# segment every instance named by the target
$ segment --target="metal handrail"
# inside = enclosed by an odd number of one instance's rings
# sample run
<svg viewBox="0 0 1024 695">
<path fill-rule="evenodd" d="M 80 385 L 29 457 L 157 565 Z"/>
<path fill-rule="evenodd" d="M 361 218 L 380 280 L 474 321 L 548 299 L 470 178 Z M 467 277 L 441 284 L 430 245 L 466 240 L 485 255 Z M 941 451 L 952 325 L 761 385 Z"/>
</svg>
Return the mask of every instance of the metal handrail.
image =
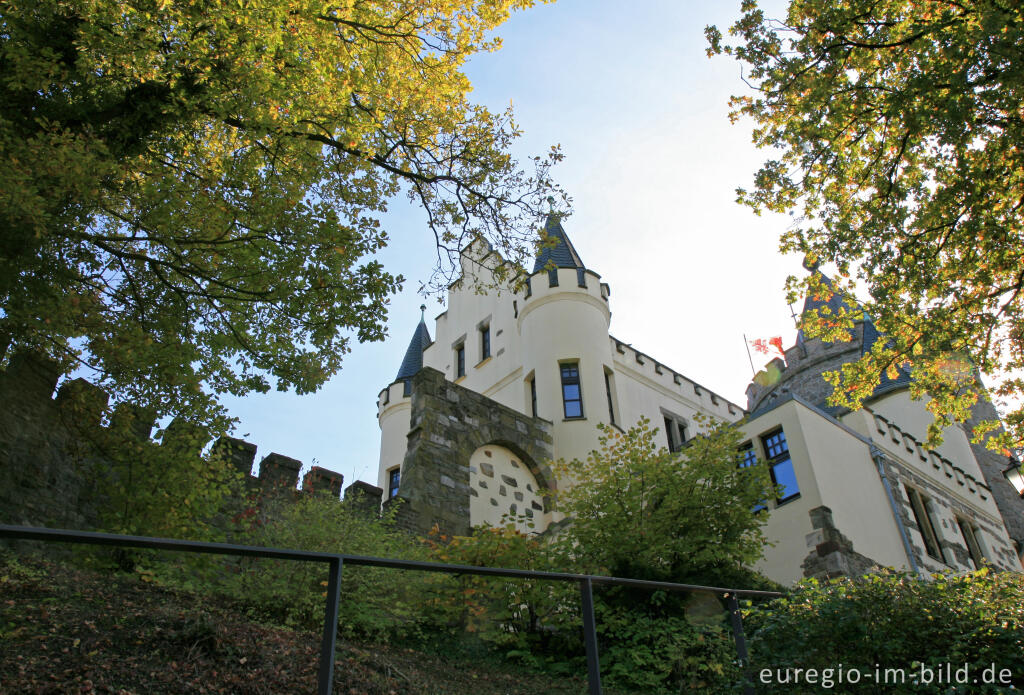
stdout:
<svg viewBox="0 0 1024 695">
<path fill-rule="evenodd" d="M 782 597 L 780 592 L 728 588 L 581 574 L 471 566 L 355 555 L 272 548 L 224 543 L 217 543 L 20 526 L 0 525 L 0 537 L 49 542 L 62 542 L 255 557 L 299 561 L 327 563 L 329 570 L 325 616 L 318 673 L 318 695 L 331 695 L 342 568 L 344 564 L 467 575 L 475 575 L 576 582 L 580 585 L 590 695 L 601 695 L 600 674 L 593 606 L 592 588 L 593 584 L 614 585 L 674 591 L 702 590 L 724 595 L 728 604 L 739 661 L 746 665 L 747 653 L 737 599 L 741 596 L 768 598 Z"/>
</svg>

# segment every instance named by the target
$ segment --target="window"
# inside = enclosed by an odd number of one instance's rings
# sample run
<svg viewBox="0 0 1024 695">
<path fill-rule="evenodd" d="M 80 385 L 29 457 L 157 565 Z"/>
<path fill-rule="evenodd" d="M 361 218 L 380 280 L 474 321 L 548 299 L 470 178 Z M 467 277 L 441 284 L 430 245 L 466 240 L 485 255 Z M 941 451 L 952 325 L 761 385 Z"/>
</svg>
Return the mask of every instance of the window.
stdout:
<svg viewBox="0 0 1024 695">
<path fill-rule="evenodd" d="M 756 451 L 754 450 L 752 442 L 749 441 L 742 444 L 738 450 L 738 467 L 742 469 L 748 469 L 756 467 L 759 463 Z M 766 500 L 763 500 L 754 506 L 752 511 L 756 513 L 767 509 Z"/>
<path fill-rule="evenodd" d="M 758 462 L 757 454 L 753 448 L 752 443 L 748 441 L 739 448 L 739 462 L 738 464 L 740 468 L 750 468 L 756 466 Z"/>
<path fill-rule="evenodd" d="M 461 343 L 455 347 L 456 357 L 456 378 L 464 377 L 466 372 L 465 367 L 465 347 L 464 343 Z"/>
<path fill-rule="evenodd" d="M 685 421 L 680 417 L 663 411 L 665 428 L 666 435 L 670 452 L 676 452 L 680 451 L 687 440 L 687 426 Z"/>
<path fill-rule="evenodd" d="M 554 268 L 548 271 L 549 287 L 555 287 L 559 286 L 558 272 L 558 268 Z"/>
<path fill-rule="evenodd" d="M 578 362 L 560 364 L 564 410 L 565 418 L 569 419 L 576 418 L 583 418 L 581 390 Z"/>
<path fill-rule="evenodd" d="M 481 354 L 481 361 L 488 359 L 491 355 L 490 332 L 489 325 L 485 325 L 480 328 Z"/>
<path fill-rule="evenodd" d="M 778 489 L 776 500 L 777 504 L 782 504 L 797 498 L 800 494 L 786 438 L 783 430 L 779 429 L 767 435 L 762 436 L 762 442 L 766 457 L 766 461 L 773 483 Z"/>
<path fill-rule="evenodd" d="M 604 374 L 604 379 L 606 390 L 609 418 L 610 424 L 615 425 L 616 423 L 613 397 L 612 390 L 612 375 L 609 370 L 605 369 Z"/>
<path fill-rule="evenodd" d="M 935 560 L 944 561 L 938 537 L 936 533 L 932 516 L 929 507 L 930 500 L 915 489 L 904 486 L 909 500 L 916 524 L 922 536 L 927 554 Z"/>
<path fill-rule="evenodd" d="M 403 396 L 412 396 L 412 380 L 408 378 L 404 380 L 403 392 Z"/>
<path fill-rule="evenodd" d="M 537 404 L 537 398 L 536 379 L 534 377 L 529 380 L 529 387 L 531 411 L 532 417 L 538 417 Z"/>
<path fill-rule="evenodd" d="M 578 286 L 583 288 L 587 288 L 586 277 L 586 272 L 584 268 L 577 268 L 577 276 Z"/>
<path fill-rule="evenodd" d="M 977 534 L 977 528 L 968 521 L 960 517 L 956 517 L 956 521 L 967 547 L 971 562 L 974 569 L 981 569 L 985 559 Z"/>
<path fill-rule="evenodd" d="M 396 467 L 388 471 L 388 497 L 389 499 L 397 496 L 399 490 L 400 476 L 400 468 Z"/>
</svg>

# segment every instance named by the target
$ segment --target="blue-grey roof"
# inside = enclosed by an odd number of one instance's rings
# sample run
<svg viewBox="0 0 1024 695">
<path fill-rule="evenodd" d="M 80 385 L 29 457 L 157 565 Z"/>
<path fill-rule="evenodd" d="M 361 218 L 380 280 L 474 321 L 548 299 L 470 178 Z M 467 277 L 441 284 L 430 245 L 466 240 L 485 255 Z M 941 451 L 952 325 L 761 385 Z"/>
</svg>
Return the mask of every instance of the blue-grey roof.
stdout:
<svg viewBox="0 0 1024 695">
<path fill-rule="evenodd" d="M 432 342 L 422 314 L 421 319 L 413 335 L 395 381 L 410 379 L 423 368 L 423 352 Z"/>
<path fill-rule="evenodd" d="M 536 273 L 544 269 L 551 261 L 556 268 L 585 268 L 583 263 L 560 223 L 559 215 L 551 214 L 547 219 L 542 235 L 557 241 L 555 246 L 544 246 L 538 255 L 532 272 Z"/>
</svg>

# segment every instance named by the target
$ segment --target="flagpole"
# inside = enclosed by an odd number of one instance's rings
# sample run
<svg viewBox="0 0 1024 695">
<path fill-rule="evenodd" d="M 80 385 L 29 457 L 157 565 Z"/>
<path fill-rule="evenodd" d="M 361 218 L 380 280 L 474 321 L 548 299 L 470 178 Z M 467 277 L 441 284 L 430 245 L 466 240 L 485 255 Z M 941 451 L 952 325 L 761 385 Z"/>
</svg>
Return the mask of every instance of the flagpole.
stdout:
<svg viewBox="0 0 1024 695">
<path fill-rule="evenodd" d="M 746 336 L 743 332 L 743 337 L 745 346 L 750 364 L 753 376 L 756 376 L 756 371 L 754 367 L 751 354 L 749 348 L 749 342 Z"/>
</svg>

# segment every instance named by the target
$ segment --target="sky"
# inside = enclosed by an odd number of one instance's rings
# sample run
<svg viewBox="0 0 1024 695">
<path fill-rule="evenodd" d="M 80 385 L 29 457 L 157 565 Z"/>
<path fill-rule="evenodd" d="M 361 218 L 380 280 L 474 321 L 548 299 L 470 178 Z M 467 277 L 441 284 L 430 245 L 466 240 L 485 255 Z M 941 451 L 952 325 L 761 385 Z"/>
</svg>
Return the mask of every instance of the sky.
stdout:
<svg viewBox="0 0 1024 695">
<path fill-rule="evenodd" d="M 795 338 L 794 321 L 783 290 L 787 275 L 803 273 L 799 257 L 780 255 L 777 240 L 790 224 L 788 216 L 758 215 L 735 202 L 737 186 L 748 187 L 765 155 L 751 145 L 749 122 L 729 123 L 729 96 L 748 93 L 739 64 L 727 57 L 707 58 L 704 26 L 714 24 L 724 31 L 739 15 L 739 1 L 648 0 L 561 0 L 518 13 L 496 33 L 504 40 L 500 51 L 473 57 L 466 71 L 475 88 L 469 98 L 496 111 L 512 104 L 523 136 L 513 152 L 522 159 L 545 153 L 559 143 L 565 156 L 553 175 L 573 199 L 572 214 L 562 224 L 585 264 L 611 285 L 611 334 L 742 407 L 752 372 L 744 339 L 781 337 L 787 347 Z M 407 278 L 403 291 L 391 298 L 386 342 L 352 345 L 341 371 L 315 395 L 257 394 L 224 402 L 239 423 L 234 435 L 258 445 L 257 461 L 272 451 L 344 474 L 346 486 L 358 478 L 376 485 L 379 450 L 376 395 L 394 379 L 420 315 L 419 305 L 427 304 L 427 325 L 434 336 L 433 318 L 445 310 L 436 297 L 422 297 L 416 291 L 430 276 L 435 253 L 422 210 L 403 199 L 395 200 L 383 221 L 392 242 L 378 257 L 389 270 Z M 766 2 L 767 14 L 780 17 L 784 3 Z M 754 365 L 759 369 L 769 358 L 753 352 Z"/>
</svg>

